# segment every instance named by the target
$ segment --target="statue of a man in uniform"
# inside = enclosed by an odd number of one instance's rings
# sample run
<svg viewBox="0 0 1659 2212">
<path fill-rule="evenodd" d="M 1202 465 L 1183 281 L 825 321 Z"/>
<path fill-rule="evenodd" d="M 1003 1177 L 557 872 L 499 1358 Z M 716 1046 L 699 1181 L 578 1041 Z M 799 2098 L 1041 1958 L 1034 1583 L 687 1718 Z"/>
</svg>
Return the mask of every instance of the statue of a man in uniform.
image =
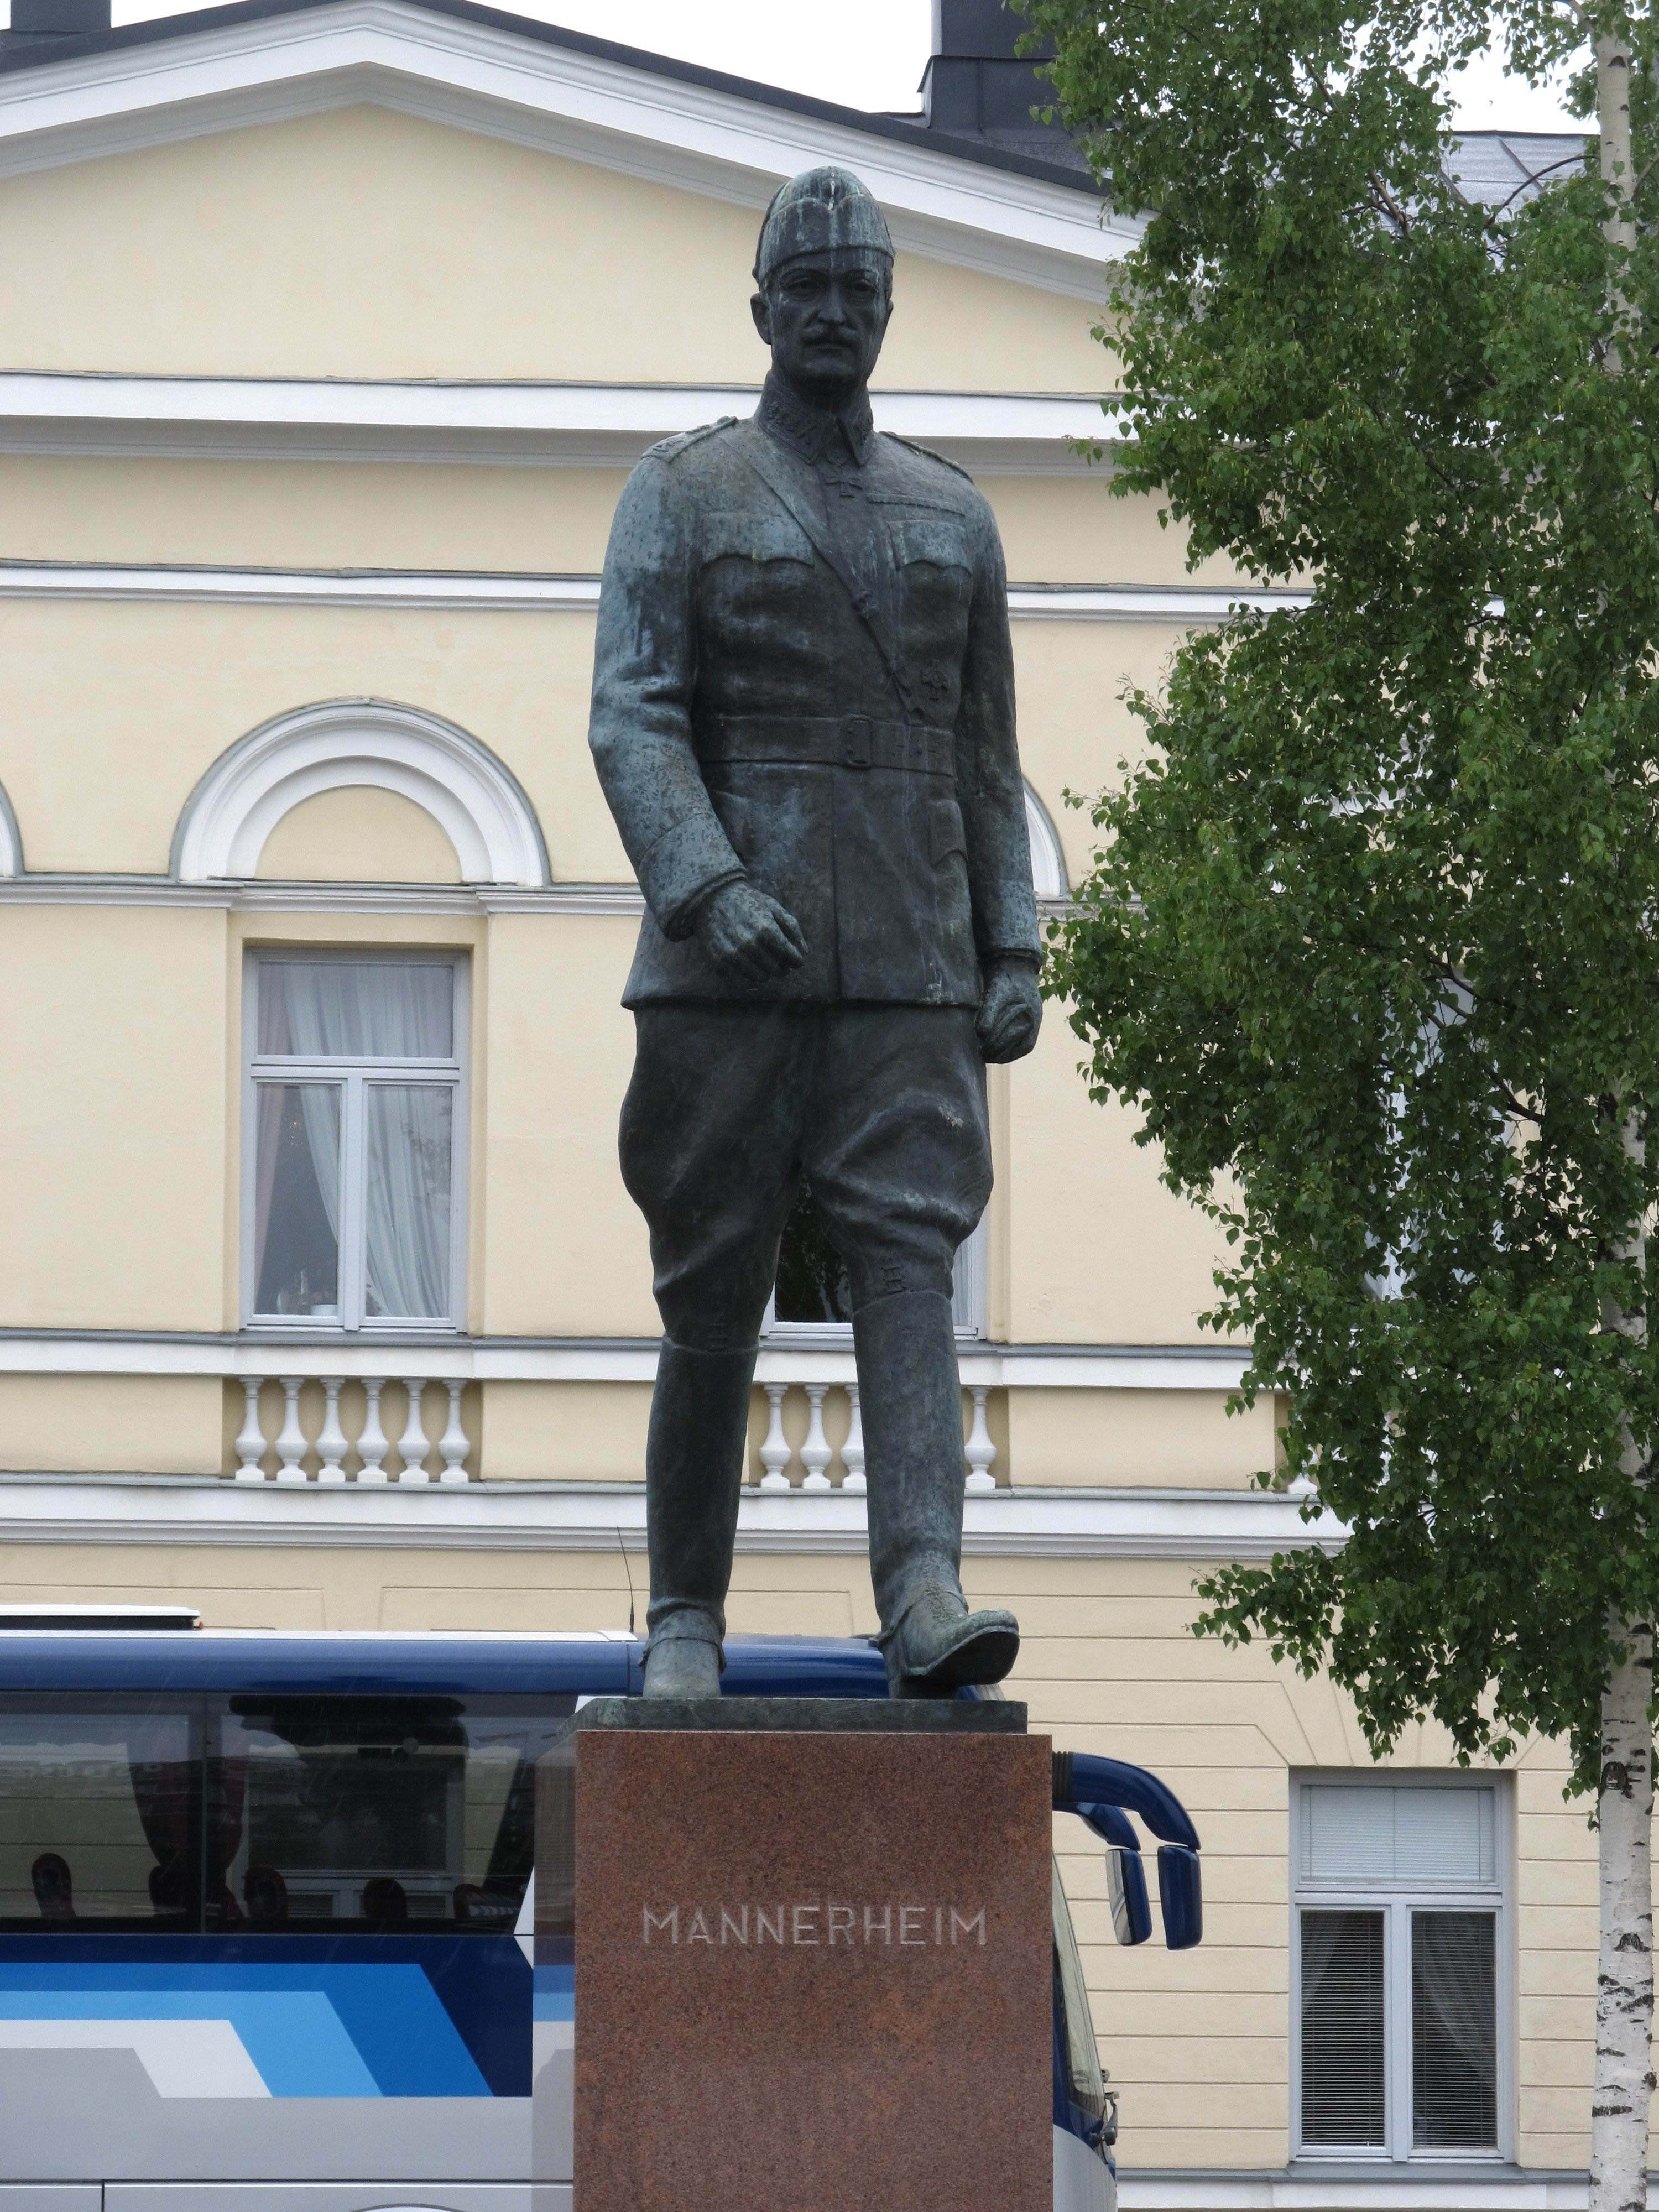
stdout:
<svg viewBox="0 0 1659 2212">
<path fill-rule="evenodd" d="M 953 1255 L 979 1220 L 993 1185 L 983 1066 L 1029 1053 L 1040 1025 L 1039 944 L 1018 756 L 1003 558 L 991 509 L 963 471 L 873 427 L 866 387 L 892 311 L 892 242 L 875 199 L 847 171 L 817 168 L 780 189 L 761 227 L 752 313 L 773 362 L 756 416 L 719 422 L 654 447 L 629 478 L 611 534 L 600 599 L 590 742 L 605 792 L 647 905 L 624 1001 L 636 1017 L 637 1058 L 620 1126 L 623 1179 L 649 1224 L 656 1297 L 665 1330 L 647 1441 L 648 1696 L 717 1695 L 754 1366 L 785 1224 L 802 1182 L 848 1273 L 864 1427 L 872 1582 L 893 1694 L 933 1697 L 1001 1679 L 1018 1655 L 1018 1625 L 1006 1611 L 969 1612 L 959 1582 L 964 1450 L 951 1298 Z"/>
</svg>

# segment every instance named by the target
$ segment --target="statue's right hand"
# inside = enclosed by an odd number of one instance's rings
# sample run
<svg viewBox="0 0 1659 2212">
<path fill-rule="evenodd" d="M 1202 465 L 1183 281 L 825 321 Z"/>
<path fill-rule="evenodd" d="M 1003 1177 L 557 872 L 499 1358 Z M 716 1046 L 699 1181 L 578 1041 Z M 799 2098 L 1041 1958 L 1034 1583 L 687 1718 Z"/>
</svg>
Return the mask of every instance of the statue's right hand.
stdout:
<svg viewBox="0 0 1659 2212">
<path fill-rule="evenodd" d="M 745 881 L 732 881 L 715 890 L 696 913 L 695 931 L 700 944 L 721 975 L 730 980 L 756 983 L 773 981 L 801 965 L 806 947 L 799 923 L 783 906 Z"/>
</svg>

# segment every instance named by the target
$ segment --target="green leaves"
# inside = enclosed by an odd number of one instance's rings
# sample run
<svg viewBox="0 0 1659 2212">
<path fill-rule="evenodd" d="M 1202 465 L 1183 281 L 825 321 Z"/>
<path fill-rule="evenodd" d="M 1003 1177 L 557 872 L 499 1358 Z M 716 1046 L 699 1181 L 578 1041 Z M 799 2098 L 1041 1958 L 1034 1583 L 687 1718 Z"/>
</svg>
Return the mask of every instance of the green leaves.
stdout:
<svg viewBox="0 0 1659 2212">
<path fill-rule="evenodd" d="M 1143 245 L 1118 274 L 1108 321 L 1138 434 L 1116 453 L 1119 491 L 1154 493 L 1188 526 L 1194 560 L 1222 550 L 1253 575 L 1313 586 L 1305 611 L 1239 617 L 1181 649 L 1162 697 L 1135 698 L 1155 752 L 1094 811 L 1102 848 L 1072 918 L 1053 930 L 1052 990 L 1069 1001 L 1095 1091 L 1136 1102 L 1171 1186 L 1209 1207 L 1232 1239 L 1212 1321 L 1254 1337 L 1249 1389 L 1289 1394 L 1288 1460 L 1354 1531 L 1338 1559 L 1311 1550 L 1212 1578 L 1205 1632 L 1266 1638 L 1299 1666 L 1330 1666 L 1379 1748 L 1430 1712 L 1467 1753 L 1532 1728 L 1571 1737 L 1581 1781 L 1593 1781 L 1607 1620 L 1655 1617 L 1659 1564 L 1642 1483 L 1620 1470 L 1622 1421 L 1648 1455 L 1659 1429 L 1659 1368 L 1643 1340 L 1608 1322 L 1644 1310 L 1634 1231 L 1659 1199 L 1659 1164 L 1626 1152 L 1626 1117 L 1645 1127 L 1659 1085 L 1659 210 L 1644 180 L 1633 253 L 1608 246 L 1600 179 L 1568 169 L 1546 192 L 1497 213 L 1466 204 L 1444 179 L 1446 82 L 1485 30 L 1484 8 L 1381 5 L 1362 19 L 1331 0 L 1031 5 L 1065 112 L 1087 132 L 1121 204 L 1154 210 Z M 1528 68 L 1560 59 L 1581 33 L 1550 7 L 1511 0 L 1498 27 Z M 1638 167 L 1659 146 L 1652 86 L 1644 68 L 1636 112 Z M 1652 56 L 1653 23 L 1624 15 L 1640 59 Z"/>
</svg>

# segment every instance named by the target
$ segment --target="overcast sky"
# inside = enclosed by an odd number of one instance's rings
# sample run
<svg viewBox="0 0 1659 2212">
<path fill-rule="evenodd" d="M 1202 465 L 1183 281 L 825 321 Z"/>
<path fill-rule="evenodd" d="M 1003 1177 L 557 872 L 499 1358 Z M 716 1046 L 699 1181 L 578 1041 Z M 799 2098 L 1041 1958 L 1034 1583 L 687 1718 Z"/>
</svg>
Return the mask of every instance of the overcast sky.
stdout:
<svg viewBox="0 0 1659 2212">
<path fill-rule="evenodd" d="M 514 12 L 866 110 L 912 108 L 930 47 L 931 0 L 836 0 L 831 31 L 823 13 L 796 0 L 519 0 Z M 1467 73 L 1460 118 L 1469 128 L 1545 131 L 1575 127 L 1551 94 L 1505 78 L 1497 64 L 1483 60 Z M 179 12 L 178 0 L 112 0 L 117 24 Z"/>
</svg>

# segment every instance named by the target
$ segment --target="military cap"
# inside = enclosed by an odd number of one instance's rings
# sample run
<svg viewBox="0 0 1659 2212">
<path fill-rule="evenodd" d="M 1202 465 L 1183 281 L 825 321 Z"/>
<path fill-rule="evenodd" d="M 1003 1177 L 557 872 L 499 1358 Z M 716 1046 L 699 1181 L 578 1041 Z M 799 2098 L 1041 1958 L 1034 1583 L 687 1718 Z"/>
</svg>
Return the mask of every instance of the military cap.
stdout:
<svg viewBox="0 0 1659 2212">
<path fill-rule="evenodd" d="M 823 166 L 801 173 L 781 185 L 769 206 L 760 234 L 753 276 L 761 286 L 784 263 L 802 255 L 836 249 L 865 249 L 892 259 L 894 246 L 878 203 L 863 183 L 846 169 Z"/>
</svg>

